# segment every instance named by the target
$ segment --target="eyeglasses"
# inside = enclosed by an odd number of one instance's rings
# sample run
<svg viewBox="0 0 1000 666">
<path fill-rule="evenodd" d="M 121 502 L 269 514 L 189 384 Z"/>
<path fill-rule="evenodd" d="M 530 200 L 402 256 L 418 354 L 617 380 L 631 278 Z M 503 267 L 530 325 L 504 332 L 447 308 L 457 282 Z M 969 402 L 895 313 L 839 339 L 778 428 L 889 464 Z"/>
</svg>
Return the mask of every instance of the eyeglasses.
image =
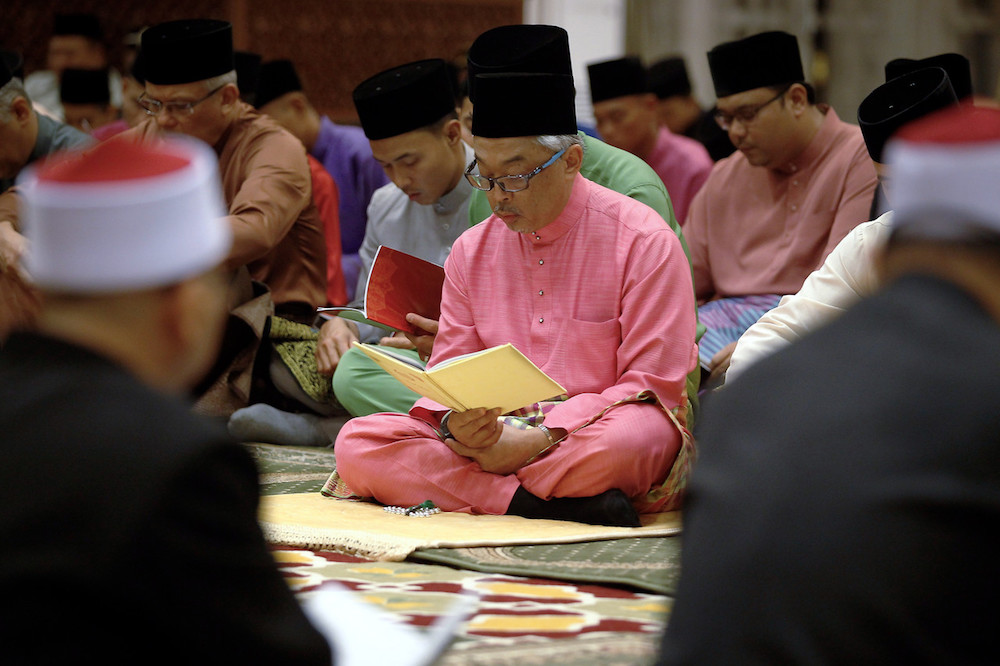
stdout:
<svg viewBox="0 0 1000 666">
<path fill-rule="evenodd" d="M 784 96 L 787 91 L 791 88 L 791 84 L 786 87 L 774 97 L 763 103 L 756 105 L 748 105 L 740 107 L 732 114 L 725 113 L 719 110 L 714 111 L 713 117 L 717 124 L 725 131 L 729 131 L 734 121 L 738 120 L 745 126 L 753 122 L 759 113 L 763 108 Z"/>
<path fill-rule="evenodd" d="M 476 189 L 484 191 L 492 190 L 495 183 L 503 192 L 511 193 L 522 191 L 527 189 L 531 178 L 537 175 L 546 168 L 552 165 L 564 154 L 567 149 L 563 148 L 556 153 L 546 162 L 529 173 L 520 175 L 510 175 L 493 178 L 471 173 L 473 168 L 477 165 L 477 160 L 473 160 L 469 165 L 464 174 L 469 183 Z"/>
<path fill-rule="evenodd" d="M 181 116 L 194 114 L 194 107 L 208 99 L 224 87 L 224 84 L 216 88 L 203 97 L 192 102 L 164 102 L 148 97 L 145 92 L 140 95 L 137 102 L 143 109 L 147 115 L 157 116 L 164 108 L 169 115 L 174 115 Z"/>
</svg>

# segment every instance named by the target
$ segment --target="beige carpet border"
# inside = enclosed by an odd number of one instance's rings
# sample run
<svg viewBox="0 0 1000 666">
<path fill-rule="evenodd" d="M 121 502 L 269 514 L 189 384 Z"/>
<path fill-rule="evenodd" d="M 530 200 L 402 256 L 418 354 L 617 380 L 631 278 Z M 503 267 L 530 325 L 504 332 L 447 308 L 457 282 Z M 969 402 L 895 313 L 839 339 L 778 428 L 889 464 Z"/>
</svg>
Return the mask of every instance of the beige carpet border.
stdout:
<svg viewBox="0 0 1000 666">
<path fill-rule="evenodd" d="M 680 512 L 673 512 L 642 516 L 643 526 L 638 528 L 594 526 L 566 521 L 530 520 L 514 516 L 475 516 L 459 513 L 442 513 L 424 517 L 401 516 L 385 512 L 380 505 L 364 502 L 328 498 L 314 492 L 309 493 L 263 496 L 258 517 L 265 536 L 272 544 L 331 549 L 375 560 L 401 561 L 415 550 L 422 548 L 457 548 L 568 543 L 635 537 L 671 536 L 681 532 Z"/>
</svg>

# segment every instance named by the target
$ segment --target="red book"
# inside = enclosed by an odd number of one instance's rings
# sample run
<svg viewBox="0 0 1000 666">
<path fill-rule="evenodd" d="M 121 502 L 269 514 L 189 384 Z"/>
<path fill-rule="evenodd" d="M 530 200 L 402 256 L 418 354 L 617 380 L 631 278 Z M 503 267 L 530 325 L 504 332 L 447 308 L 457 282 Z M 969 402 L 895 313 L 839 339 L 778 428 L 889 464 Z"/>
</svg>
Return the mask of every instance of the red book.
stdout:
<svg viewBox="0 0 1000 666">
<path fill-rule="evenodd" d="M 348 307 L 320 307 L 317 311 L 376 326 L 391 331 L 399 331 L 417 334 L 426 333 L 407 322 L 404 316 L 411 312 L 427 318 L 436 320 L 440 318 L 440 305 L 444 276 L 444 267 L 389 247 L 378 246 L 369 275 L 362 308 Z"/>
</svg>

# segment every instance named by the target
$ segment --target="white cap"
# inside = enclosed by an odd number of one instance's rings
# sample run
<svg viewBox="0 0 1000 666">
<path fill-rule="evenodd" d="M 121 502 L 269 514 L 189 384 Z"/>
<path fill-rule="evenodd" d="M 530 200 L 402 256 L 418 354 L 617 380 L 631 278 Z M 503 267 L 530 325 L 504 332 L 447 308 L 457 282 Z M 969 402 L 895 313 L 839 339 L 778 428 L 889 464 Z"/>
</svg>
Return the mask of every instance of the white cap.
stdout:
<svg viewBox="0 0 1000 666">
<path fill-rule="evenodd" d="M 66 154 L 25 170 L 17 180 L 22 194 L 22 224 L 28 243 L 24 265 L 30 280 L 42 289 L 80 293 L 133 291 L 168 285 L 211 270 L 226 257 L 233 241 L 218 177 L 217 157 L 209 147 L 193 139 L 173 138 L 142 144 L 121 140 L 107 141 L 85 152 Z"/>
<path fill-rule="evenodd" d="M 925 117 L 903 127 L 889 143 L 886 154 L 891 170 L 889 187 L 894 211 L 892 227 L 910 237 L 944 240 L 972 240 L 986 232 L 1000 236 L 1000 110 L 969 105 L 961 105 Z"/>
</svg>

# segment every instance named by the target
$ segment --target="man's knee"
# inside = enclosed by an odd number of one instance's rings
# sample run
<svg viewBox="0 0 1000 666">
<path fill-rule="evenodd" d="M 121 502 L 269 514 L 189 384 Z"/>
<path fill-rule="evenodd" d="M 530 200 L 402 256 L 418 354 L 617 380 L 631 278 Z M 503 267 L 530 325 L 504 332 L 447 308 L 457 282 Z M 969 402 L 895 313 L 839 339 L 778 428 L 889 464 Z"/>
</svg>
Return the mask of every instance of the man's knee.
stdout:
<svg viewBox="0 0 1000 666">
<path fill-rule="evenodd" d="M 336 440 L 334 448 L 338 468 L 355 466 L 361 463 L 382 465 L 390 463 L 395 453 L 388 448 L 397 450 L 410 441 L 434 435 L 433 428 L 405 414 L 382 413 L 370 416 L 353 418 L 343 426 Z"/>
<path fill-rule="evenodd" d="M 346 479 L 346 475 L 354 471 L 356 462 L 363 459 L 370 443 L 369 439 L 366 435 L 367 428 L 363 418 L 354 418 L 345 423 L 339 432 L 334 445 L 336 464 L 338 473 Z"/>
<path fill-rule="evenodd" d="M 605 422 L 599 422 L 579 432 L 587 442 L 580 448 L 586 451 L 587 464 L 599 471 L 595 472 L 609 487 L 618 487 L 632 494 L 643 492 L 651 485 L 662 479 L 669 471 L 679 451 L 681 440 L 679 432 L 666 415 L 658 407 L 651 405 L 636 405 L 619 408 L 626 410 Z M 591 428 L 595 428 L 589 433 L 585 432 Z"/>
</svg>

